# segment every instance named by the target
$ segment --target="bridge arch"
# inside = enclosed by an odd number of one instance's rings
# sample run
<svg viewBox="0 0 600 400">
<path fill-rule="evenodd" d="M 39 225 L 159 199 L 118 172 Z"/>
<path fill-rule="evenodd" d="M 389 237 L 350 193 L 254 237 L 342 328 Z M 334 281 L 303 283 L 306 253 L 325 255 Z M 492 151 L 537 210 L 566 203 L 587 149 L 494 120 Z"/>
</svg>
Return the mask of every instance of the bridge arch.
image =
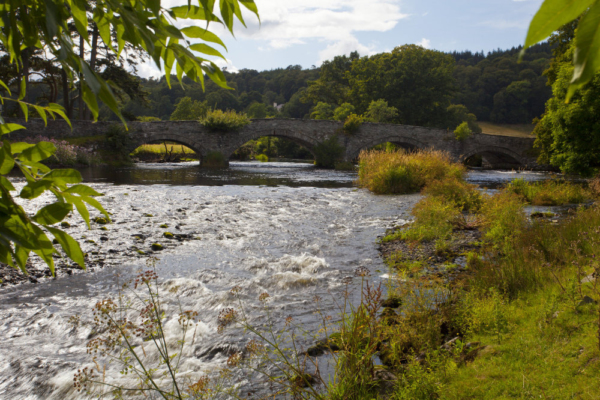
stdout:
<svg viewBox="0 0 600 400">
<path fill-rule="evenodd" d="M 460 156 L 460 161 L 464 162 L 470 159 L 474 156 L 481 156 L 484 161 L 492 168 L 507 169 L 517 168 L 527 166 L 520 155 L 509 149 L 497 146 L 488 146 L 473 150 L 463 155 Z"/>
<path fill-rule="evenodd" d="M 348 161 L 355 160 L 359 155 L 361 151 L 388 142 L 398 145 L 408 150 L 426 149 L 432 146 L 426 146 L 426 144 L 409 136 L 401 135 L 392 135 L 390 136 L 386 136 L 371 138 L 367 141 L 358 143 L 358 145 L 352 147 L 348 147 L 346 154 L 346 158 Z"/>
<path fill-rule="evenodd" d="M 257 130 L 240 135 L 236 140 L 232 141 L 228 147 L 224 149 L 223 156 L 227 159 L 238 149 L 251 140 L 255 140 L 261 137 L 278 137 L 287 139 L 305 148 L 314 156 L 315 154 L 315 148 L 319 142 L 313 138 L 302 133 L 291 129 L 263 129 L 261 130 Z"/>
</svg>

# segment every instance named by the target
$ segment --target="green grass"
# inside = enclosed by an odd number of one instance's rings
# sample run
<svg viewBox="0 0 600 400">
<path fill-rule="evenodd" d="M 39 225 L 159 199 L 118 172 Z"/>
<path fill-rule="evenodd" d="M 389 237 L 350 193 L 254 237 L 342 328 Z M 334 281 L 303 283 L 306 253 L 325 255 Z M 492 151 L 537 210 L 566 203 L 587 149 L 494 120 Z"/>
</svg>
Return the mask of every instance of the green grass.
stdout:
<svg viewBox="0 0 600 400">
<path fill-rule="evenodd" d="M 377 194 L 405 194 L 418 192 L 427 185 L 435 181 L 442 181 L 448 179 L 462 180 L 466 171 L 464 166 L 452 162 L 448 154 L 440 151 L 428 151 L 408 152 L 401 150 L 391 152 L 373 150 L 360 152 L 359 161 L 359 185 Z"/>
<path fill-rule="evenodd" d="M 556 180 L 552 180 L 541 182 L 529 182 L 522 179 L 515 179 L 506 186 L 506 191 L 517 194 L 530 204 L 541 206 L 553 206 L 582 203 L 592 198 L 592 193 L 579 184 Z"/>
</svg>

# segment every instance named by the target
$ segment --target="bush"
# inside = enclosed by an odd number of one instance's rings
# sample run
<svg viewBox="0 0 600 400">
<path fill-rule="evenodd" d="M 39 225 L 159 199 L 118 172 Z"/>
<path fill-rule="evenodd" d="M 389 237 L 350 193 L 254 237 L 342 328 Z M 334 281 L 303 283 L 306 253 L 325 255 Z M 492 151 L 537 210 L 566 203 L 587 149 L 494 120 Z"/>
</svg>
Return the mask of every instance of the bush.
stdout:
<svg viewBox="0 0 600 400">
<path fill-rule="evenodd" d="M 201 102 L 197 101 L 192 101 L 191 97 L 184 97 L 179 100 L 176 106 L 176 108 L 170 116 L 170 120 L 174 121 L 179 120 L 179 121 L 186 120 L 197 120 L 205 117 L 209 109 L 206 101 Z"/>
<path fill-rule="evenodd" d="M 567 182 L 555 180 L 540 182 L 528 182 L 521 178 L 518 178 L 509 183 L 505 189 L 508 192 L 513 193 L 523 198 L 523 200 L 533 205 L 544 206 L 553 206 L 582 203 L 592 198 L 592 193 L 579 185 Z"/>
<path fill-rule="evenodd" d="M 457 207 L 465 211 L 476 212 L 482 205 L 483 199 L 480 191 L 478 191 L 476 185 L 469 184 L 460 179 L 454 178 L 448 178 L 450 179 L 438 180 L 433 181 L 426 186 L 424 190 L 424 194 L 432 197 L 436 197 L 452 203 Z"/>
<path fill-rule="evenodd" d="M 96 165 L 101 163 L 100 157 L 98 156 L 92 151 L 84 147 L 71 144 L 66 141 L 53 139 L 41 136 L 38 136 L 27 141 L 30 143 L 35 144 L 41 142 L 49 142 L 55 145 L 57 151 L 50 157 L 42 162 L 46 164 L 56 164 L 64 166 L 68 166 L 83 165 L 87 166 Z"/>
<path fill-rule="evenodd" d="M 517 235 L 525 228 L 527 221 L 523 209 L 524 204 L 521 198 L 513 193 L 503 191 L 493 196 L 486 197 L 481 208 L 482 221 L 482 226 L 485 238 L 493 243 L 496 248 L 505 249 L 512 243 L 512 238 Z"/>
<path fill-rule="evenodd" d="M 468 122 L 463 122 L 458 126 L 454 132 L 455 134 L 455 138 L 460 141 L 465 139 L 471 136 L 473 132 L 469 126 Z"/>
<path fill-rule="evenodd" d="M 131 143 L 131 139 L 128 133 L 122 125 L 114 124 L 109 126 L 105 139 L 106 146 L 111 150 L 113 154 L 120 158 L 128 158 L 129 154 L 129 150 Z"/>
<path fill-rule="evenodd" d="M 136 120 L 143 122 L 154 122 L 161 121 L 161 119 L 157 117 L 151 116 L 140 116 L 136 118 L 138 119 Z"/>
<path fill-rule="evenodd" d="M 235 132 L 252 123 L 245 113 L 238 113 L 233 110 L 224 111 L 220 110 L 209 110 L 204 118 L 200 119 L 201 124 L 211 131 L 228 132 Z"/>
<path fill-rule="evenodd" d="M 334 135 L 315 146 L 314 152 L 315 154 L 315 166 L 323 168 L 334 168 L 337 162 L 338 162 L 343 158 L 344 152 L 344 147 L 338 142 L 338 137 Z"/>
<path fill-rule="evenodd" d="M 353 113 L 351 113 L 346 119 L 344 123 L 343 129 L 345 133 L 351 135 L 357 132 L 362 124 L 363 122 L 363 117 Z"/>
<path fill-rule="evenodd" d="M 268 162 L 269 160 L 268 156 L 264 154 L 258 154 L 260 155 L 256 155 L 255 158 L 257 161 L 264 162 Z"/>
<path fill-rule="evenodd" d="M 201 158 L 201 166 L 206 167 L 213 167 L 218 168 L 225 167 L 229 164 L 221 152 L 214 151 L 210 152 Z"/>
<path fill-rule="evenodd" d="M 416 193 L 430 183 L 452 178 L 462 180 L 465 173 L 465 167 L 460 164 L 452 162 L 448 154 L 443 152 L 430 150 L 414 152 L 407 152 L 403 150 L 393 152 L 373 151 L 362 151 L 359 157 L 359 185 L 377 194 L 399 194 Z"/>
</svg>

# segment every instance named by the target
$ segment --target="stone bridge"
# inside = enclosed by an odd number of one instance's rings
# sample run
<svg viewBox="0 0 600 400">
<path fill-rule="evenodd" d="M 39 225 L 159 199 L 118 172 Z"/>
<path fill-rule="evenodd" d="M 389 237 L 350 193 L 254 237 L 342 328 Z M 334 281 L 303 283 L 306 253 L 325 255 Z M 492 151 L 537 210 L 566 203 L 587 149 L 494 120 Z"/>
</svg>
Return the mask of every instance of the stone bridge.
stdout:
<svg viewBox="0 0 600 400">
<path fill-rule="evenodd" d="M 313 153 L 317 145 L 334 135 L 345 150 L 344 161 L 354 161 L 361 151 L 382 143 L 391 142 L 409 149 L 433 149 L 447 151 L 455 161 L 462 162 L 473 156 L 480 155 L 487 166 L 494 168 L 515 168 L 542 169 L 537 163 L 533 150 L 534 137 L 529 138 L 476 134 L 462 141 L 456 140 L 452 132 L 440 129 L 413 126 L 388 124 L 364 123 L 356 133 L 349 135 L 342 133 L 343 123 L 335 121 L 283 119 L 258 119 L 238 132 L 223 133 L 210 131 L 195 121 L 128 122 L 128 127 L 131 138 L 131 151 L 143 144 L 165 141 L 170 141 L 182 144 L 194 150 L 202 158 L 213 152 L 221 153 L 226 160 L 245 143 L 263 136 L 283 137 L 301 145 Z M 28 123 L 14 119 L 9 122 L 20 123 L 28 128 L 11 134 L 11 140 L 40 135 L 58 139 L 104 135 L 113 122 L 96 122 L 72 120 L 73 130 L 63 120 L 49 121 L 47 127 L 40 119 L 31 119 Z"/>
</svg>

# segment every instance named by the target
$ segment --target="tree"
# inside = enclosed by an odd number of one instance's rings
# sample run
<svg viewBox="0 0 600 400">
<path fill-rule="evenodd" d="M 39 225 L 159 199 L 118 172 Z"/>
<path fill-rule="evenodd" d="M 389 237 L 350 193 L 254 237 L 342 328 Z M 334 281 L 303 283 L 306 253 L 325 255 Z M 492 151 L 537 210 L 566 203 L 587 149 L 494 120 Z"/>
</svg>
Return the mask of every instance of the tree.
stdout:
<svg viewBox="0 0 600 400">
<path fill-rule="evenodd" d="M 349 97 L 359 113 L 366 112 L 372 100 L 383 99 L 398 110 L 397 121 L 402 124 L 426 126 L 443 126 L 446 108 L 450 105 L 450 99 L 453 92 L 453 79 L 452 74 L 454 63 L 452 56 L 436 51 L 428 50 L 416 45 L 407 45 L 395 48 L 391 53 L 383 53 L 368 57 L 364 57 L 354 61 L 348 74 L 350 88 Z"/>
<path fill-rule="evenodd" d="M 367 110 L 365 114 L 366 119 L 371 122 L 382 123 L 392 122 L 396 118 L 398 114 L 398 110 L 394 107 L 388 106 L 388 102 L 382 99 L 371 101 Z"/>
<path fill-rule="evenodd" d="M 592 80 L 578 89 L 567 104 L 566 100 L 572 87 L 573 66 L 568 54 L 575 52 L 574 44 L 567 54 L 566 60 L 555 66 L 556 78 L 552 87 L 554 96 L 546 104 L 546 112 L 533 130 L 536 137 L 536 145 L 540 150 L 539 162 L 559 167 L 564 173 L 577 173 L 586 176 L 597 174 L 600 170 L 600 116 L 600 73 L 596 73 Z"/>
<path fill-rule="evenodd" d="M 348 56 L 337 56 L 331 61 L 325 61 L 320 68 L 320 77 L 315 81 L 308 81 L 308 87 L 302 97 L 302 102 L 313 103 L 321 102 L 335 104 L 341 104 L 350 100 L 349 95 L 349 90 L 348 73 L 354 61 L 359 60 L 359 53 L 353 52 Z"/>
<path fill-rule="evenodd" d="M 333 119 L 340 121 L 344 121 L 347 119 L 350 114 L 354 113 L 355 109 L 354 106 L 348 103 L 344 103 L 337 107 L 334 111 Z"/>
<path fill-rule="evenodd" d="M 268 117 L 267 116 L 267 108 L 265 104 L 263 103 L 253 102 L 250 106 L 247 111 L 248 117 L 251 118 L 255 118 L 259 119 Z"/>
<path fill-rule="evenodd" d="M 600 0 L 580 0 L 576 1 L 562 0 L 545 0 L 531 21 L 524 45 L 525 49 L 547 38 L 566 24 L 570 23 L 579 18 L 578 27 L 573 40 L 574 52 L 573 62 L 574 66 L 569 86 L 565 99 L 567 102 L 574 95 L 575 91 L 594 79 L 596 72 L 600 70 L 600 53 L 598 33 L 600 29 Z"/>
<path fill-rule="evenodd" d="M 334 106 L 330 104 L 322 102 L 319 102 L 314 108 L 311 114 L 311 119 L 321 120 L 325 120 L 332 119 L 334 111 Z"/>
<path fill-rule="evenodd" d="M 191 97 L 182 97 L 178 103 L 174 111 L 170 116 L 170 120 L 198 120 L 205 117 L 208 111 L 208 106 L 206 101 L 202 102 L 196 101 L 192 101 Z"/>
<path fill-rule="evenodd" d="M 464 122 L 468 124 L 469 129 L 474 133 L 481 133 L 482 131 L 480 126 L 476 123 L 477 119 L 475 115 L 469 112 L 466 106 L 462 105 L 450 105 L 447 109 L 447 119 L 446 128 L 449 130 L 454 131 L 458 126 Z"/>
<path fill-rule="evenodd" d="M 52 143 L 43 142 L 33 145 L 25 143 L 14 143 L 4 140 L 0 149 L 0 262 L 19 268 L 26 274 L 26 264 L 31 252 L 37 254 L 54 273 L 53 255 L 58 252 L 44 230 L 51 234 L 69 257 L 81 266 L 85 267 L 83 254 L 79 245 L 71 236 L 56 227 L 75 208 L 89 226 L 90 220 L 86 204 L 98 209 L 110 221 L 108 214 L 94 197 L 101 194 L 87 186 L 79 184 L 82 179 L 78 171 L 67 169 L 52 170 L 40 162 L 54 154 L 56 148 Z M 43 118 L 61 116 L 69 122 L 64 108 L 55 103 L 42 106 L 26 103 L 31 56 L 36 50 L 41 50 L 61 66 L 63 81 L 79 85 L 81 97 L 96 119 L 98 114 L 100 100 L 122 119 L 117 100 L 107 81 L 84 59 L 83 44 L 90 41 L 87 2 L 79 0 L 10 0 L 2 3 L 0 10 L 0 43 L 9 55 L 9 60 L 21 73 L 19 97 L 13 98 L 9 87 L 1 80 L 0 85 L 9 95 L 1 96 L 2 102 L 9 101 L 17 102 L 27 120 L 30 105 Z M 188 39 L 200 39 L 224 46 L 220 38 L 206 29 L 195 26 L 179 28 L 174 23 L 178 19 L 192 19 L 222 24 L 232 31 L 235 18 L 243 23 L 238 0 L 220 0 L 219 7 L 222 19 L 215 15 L 215 2 L 199 0 L 198 6 L 187 5 L 168 9 L 161 7 L 161 0 L 138 0 L 134 2 L 113 0 L 97 0 L 91 17 L 98 28 L 97 34 L 92 34 L 91 41 L 100 39 L 118 58 L 126 44 L 149 54 L 160 69 L 164 65 L 167 83 L 174 67 L 181 82 L 184 74 L 193 81 L 204 83 L 204 74 L 221 87 L 227 87 L 224 75 L 214 63 L 194 55 L 192 51 L 215 56 L 222 56 L 219 51 L 204 43 L 189 44 Z M 12 194 L 16 189 L 6 177 L 16 166 L 27 180 L 17 196 L 29 201 L 49 191 L 56 200 L 33 213 L 28 213 L 15 200 Z M 25 128 L 19 124 L 7 123 L 0 116 L 0 136 Z M 258 16 L 254 0 L 245 0 L 240 3 Z M 72 37 L 76 31 L 80 38 L 80 53 L 75 52 Z M 116 32 L 116 45 L 113 37 L 110 32 Z"/>
</svg>

